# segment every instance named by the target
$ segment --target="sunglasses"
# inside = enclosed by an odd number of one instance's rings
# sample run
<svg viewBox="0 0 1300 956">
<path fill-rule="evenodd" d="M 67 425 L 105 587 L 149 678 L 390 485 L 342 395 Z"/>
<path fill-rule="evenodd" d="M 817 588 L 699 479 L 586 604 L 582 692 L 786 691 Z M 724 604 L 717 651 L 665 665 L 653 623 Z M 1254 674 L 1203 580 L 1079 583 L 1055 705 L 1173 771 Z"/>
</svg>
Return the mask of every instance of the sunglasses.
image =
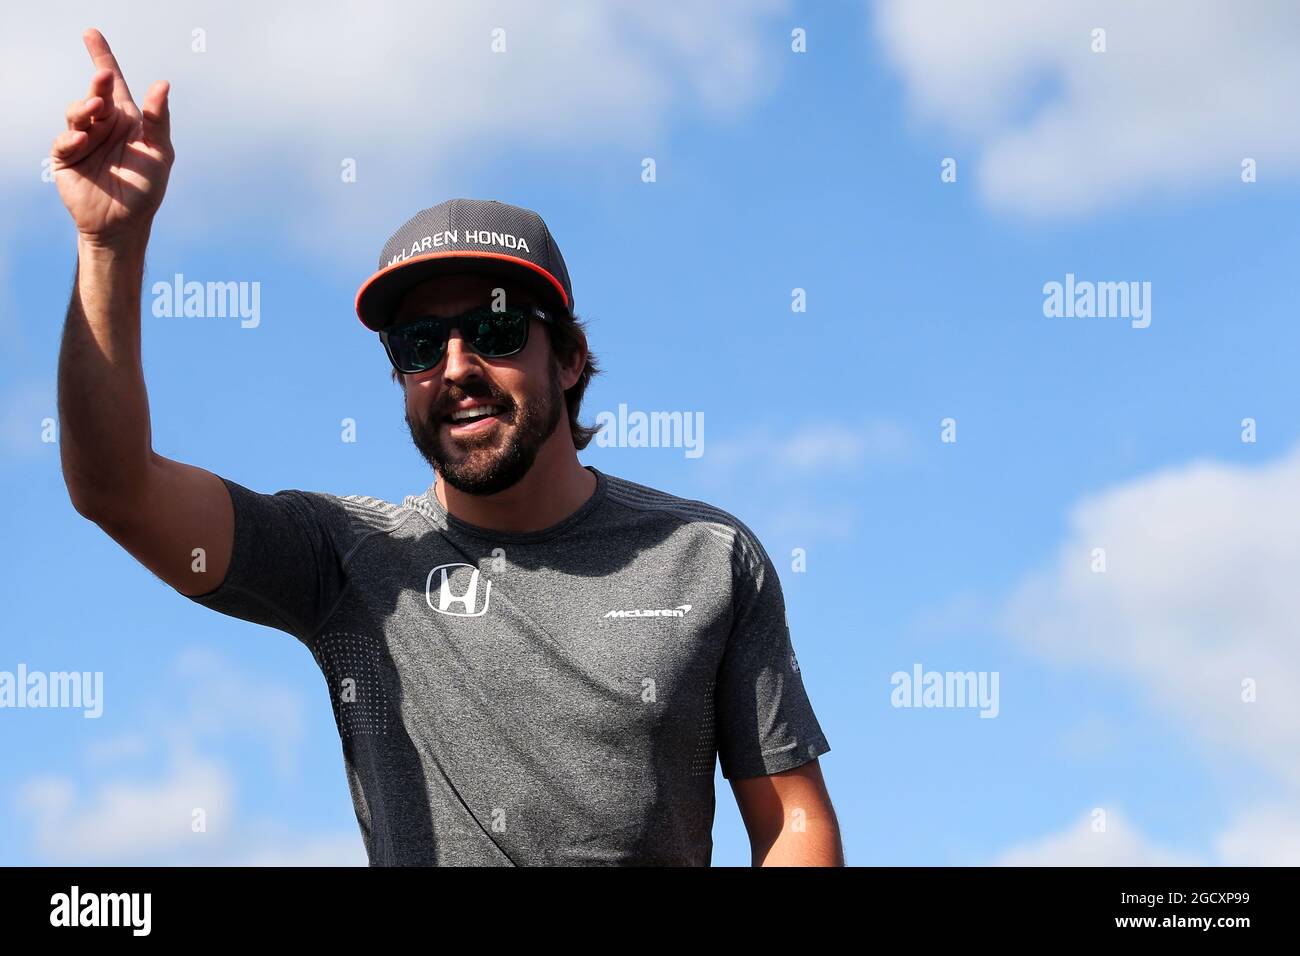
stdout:
<svg viewBox="0 0 1300 956">
<path fill-rule="evenodd" d="M 546 310 L 533 306 L 508 308 L 498 311 L 488 306 L 480 306 L 454 317 L 421 317 L 378 333 L 394 368 L 403 373 L 412 374 L 426 371 L 436 366 L 444 358 L 452 327 L 459 329 L 464 343 L 474 352 L 486 358 L 504 358 L 521 352 L 527 345 L 531 317 L 547 323 L 554 321 Z"/>
</svg>

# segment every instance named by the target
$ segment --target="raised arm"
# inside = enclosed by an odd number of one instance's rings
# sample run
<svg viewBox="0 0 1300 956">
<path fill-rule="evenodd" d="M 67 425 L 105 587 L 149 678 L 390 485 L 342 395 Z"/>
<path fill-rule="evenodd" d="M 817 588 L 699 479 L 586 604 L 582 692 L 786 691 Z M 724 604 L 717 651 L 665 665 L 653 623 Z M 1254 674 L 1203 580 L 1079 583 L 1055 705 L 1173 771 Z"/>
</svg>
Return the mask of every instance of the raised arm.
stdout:
<svg viewBox="0 0 1300 956">
<path fill-rule="evenodd" d="M 141 363 L 141 298 L 145 253 L 154 217 L 162 201 L 173 160 L 167 81 L 153 83 L 138 108 L 107 42 L 98 30 L 90 29 L 82 36 L 95 68 L 87 97 L 68 105 L 67 128 L 55 140 L 51 152 L 56 185 L 78 231 L 76 276 L 65 324 L 58 365 L 58 398 L 62 471 L 74 508 L 99 526 L 152 571 L 183 594 L 210 592 L 222 582 L 229 564 L 233 534 L 233 509 L 224 483 L 212 473 L 156 455 L 152 448 L 149 410 Z"/>
</svg>

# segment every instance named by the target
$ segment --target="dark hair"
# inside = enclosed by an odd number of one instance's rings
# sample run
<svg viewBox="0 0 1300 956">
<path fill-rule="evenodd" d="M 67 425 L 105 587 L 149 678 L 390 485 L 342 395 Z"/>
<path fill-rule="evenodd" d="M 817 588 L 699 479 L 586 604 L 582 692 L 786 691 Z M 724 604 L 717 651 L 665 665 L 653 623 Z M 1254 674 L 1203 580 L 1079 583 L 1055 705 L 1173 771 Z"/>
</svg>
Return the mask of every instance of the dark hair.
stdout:
<svg viewBox="0 0 1300 956">
<path fill-rule="evenodd" d="M 572 438 L 576 450 L 583 450 L 599 432 L 601 428 L 582 425 L 579 421 L 579 414 L 586 389 L 592 378 L 601 372 L 596 356 L 588 350 L 585 364 L 576 382 L 564 392 Z M 576 315 L 571 316 L 562 310 L 551 311 L 554 321 L 545 324 L 551 349 L 551 360 L 555 368 L 561 359 L 573 355 L 586 341 L 586 323 Z M 394 368 L 391 377 L 405 390 L 404 377 Z"/>
</svg>

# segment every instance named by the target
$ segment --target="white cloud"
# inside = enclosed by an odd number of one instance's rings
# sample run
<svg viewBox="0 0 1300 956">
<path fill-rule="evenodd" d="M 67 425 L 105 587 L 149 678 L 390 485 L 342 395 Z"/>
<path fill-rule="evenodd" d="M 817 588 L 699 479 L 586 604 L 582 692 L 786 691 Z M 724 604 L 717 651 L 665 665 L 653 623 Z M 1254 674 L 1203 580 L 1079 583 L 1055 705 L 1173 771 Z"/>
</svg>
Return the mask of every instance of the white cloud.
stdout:
<svg viewBox="0 0 1300 956">
<path fill-rule="evenodd" d="M 1300 817 L 1293 808 L 1300 789 L 1300 644 L 1294 637 L 1300 612 L 1300 451 L 1299 447 L 1281 459 L 1253 467 L 1197 462 L 1122 484 L 1080 502 L 1070 515 L 1070 532 L 1053 561 L 1021 582 L 1002 614 L 1003 625 L 1022 645 L 1057 665 L 1093 670 L 1122 680 L 1174 729 L 1184 728 L 1211 762 L 1236 774 L 1245 763 L 1264 769 L 1283 798 L 1279 809 L 1251 792 L 1213 842 L 1216 864 L 1300 864 Z M 1120 821 L 1113 844 L 1093 843 L 1079 826 L 1015 851 L 1036 859 L 1151 860 L 1171 852 L 1148 844 Z M 1094 572 L 1095 549 L 1104 549 L 1105 571 Z M 1243 700 L 1243 681 L 1254 681 L 1255 701 Z"/>
<path fill-rule="evenodd" d="M 306 732 L 305 703 L 299 694 L 277 682 L 258 679 L 233 665 L 223 656 L 205 648 L 191 647 L 179 652 L 172 669 L 186 685 L 183 708 L 169 720 L 167 733 L 178 738 L 182 747 L 194 741 L 242 733 L 268 749 L 275 768 L 285 777 L 292 776 L 296 766 L 300 744 Z"/>
<path fill-rule="evenodd" d="M 284 841 L 253 849 L 232 859 L 231 865 L 240 866 L 292 867 L 301 866 L 367 866 L 369 862 L 359 833 L 329 837 L 312 837 L 297 841 Z"/>
<path fill-rule="evenodd" d="M 71 99 L 84 95 L 92 70 L 80 36 L 92 24 L 105 33 L 138 100 L 155 79 L 170 79 L 177 161 L 159 226 L 203 235 L 239 227 L 235 216 L 252 217 L 308 248 L 351 262 L 376 258 L 383 239 L 411 213 L 458 192 L 451 178 L 499 161 L 531 163 L 547 157 L 579 161 L 592 147 L 613 145 L 651 151 L 664 149 L 664 132 L 678 114 L 716 114 L 743 109 L 776 84 L 787 50 L 767 36 L 766 22 L 787 0 L 735 0 L 678 7 L 621 0 L 556 5 L 525 2 L 395 2 L 376 5 L 327 0 L 310 8 L 244 1 L 195 10 L 183 4 L 144 2 L 117 11 L 90 2 L 17 7 L 8 12 L 0 53 L 10 73 L 24 80 L 0 90 L 8 147 L 0 160 L 0 172 L 31 196 L 54 188 L 39 182 L 39 169 Z M 343 158 L 358 161 L 358 184 L 340 183 Z M 194 29 L 206 31 L 206 53 L 191 50 Z M 504 29 L 505 53 L 494 53 L 490 45 L 496 28 Z M 63 216 L 56 197 L 40 206 Z"/>
<path fill-rule="evenodd" d="M 170 855 L 190 844 L 200 844 L 207 836 L 192 831 L 195 808 L 204 811 L 209 832 L 224 832 L 231 824 L 234 785 L 226 768 L 214 761 L 191 757 L 180 759 L 164 776 L 146 780 L 117 779 L 94 786 L 86 793 L 67 777 L 45 776 L 25 782 L 19 789 L 18 805 L 30 819 L 37 850 L 47 859 L 62 862 L 119 861 Z"/>
<path fill-rule="evenodd" d="M 973 166 L 981 195 L 994 206 L 1024 214 L 1082 214 L 1155 192 L 1175 192 L 1209 184 L 1239 184 L 1241 159 L 1256 158 L 1262 180 L 1300 173 L 1300 127 L 1286 120 L 1300 109 L 1300 9 L 1290 0 L 1265 0 L 1245 6 L 1206 0 L 1152 0 L 1139 4 L 1115 0 L 1044 2 L 1040 0 L 1003 0 L 996 4 L 974 4 L 958 0 L 878 0 L 875 25 L 886 56 L 900 72 L 916 116 L 946 128 L 976 147 Z M 1105 29 L 1107 50 L 1096 54 L 1090 49 L 1093 28 Z M 961 178 L 963 152 L 954 146 Z"/>
<path fill-rule="evenodd" d="M 1214 840 L 1217 860 L 1226 866 L 1295 866 L 1300 864 L 1300 819 L 1293 804 L 1275 807 L 1261 808 L 1239 819 Z"/>
<path fill-rule="evenodd" d="M 910 458 L 916 445 L 908 431 L 891 421 L 875 420 L 859 423 L 825 420 L 783 430 L 775 426 L 754 426 L 733 437 L 706 442 L 700 464 L 700 476 L 715 487 L 731 490 L 784 486 L 763 509 L 763 527 L 771 534 L 780 536 L 793 545 L 807 548 L 815 539 L 852 539 L 862 514 L 857 502 L 843 497 L 842 479 L 861 476 L 868 466 L 897 464 Z M 816 481 L 829 480 L 825 490 L 815 486 Z"/>
<path fill-rule="evenodd" d="M 191 865 L 366 865 L 360 832 L 350 828 L 342 833 L 300 833 L 281 822 L 242 810 L 238 797 L 240 773 L 232 760 L 222 756 L 224 747 L 238 737 L 266 750 L 272 767 L 287 779 L 304 731 L 301 699 L 292 690 L 239 669 L 226 658 L 207 649 L 191 648 L 179 652 L 171 668 L 180 680 L 166 684 L 137 721 L 107 737 L 90 741 L 85 751 L 87 773 L 45 772 L 16 783 L 14 806 L 27 823 L 33 850 L 44 864 Z M 193 828 L 195 809 L 202 810 L 204 826 L 198 833 Z M 156 769 L 140 770 L 141 761 L 151 756 Z"/>
<path fill-rule="evenodd" d="M 66 776 L 43 776 L 23 782 L 17 793 L 17 809 L 28 821 L 35 849 L 44 864 L 84 865 L 343 866 L 368 865 L 359 830 L 335 834 L 293 834 L 264 820 L 252 819 L 238 812 L 235 775 L 223 761 L 177 754 L 171 766 L 160 776 L 134 779 L 120 776 L 85 789 Z M 203 829 L 194 830 L 195 809 L 203 811 Z"/>
<path fill-rule="evenodd" d="M 1186 866 L 1201 865 L 1197 857 L 1168 850 L 1149 841 L 1118 812 L 1111 810 L 1105 814 L 1105 829 L 1100 832 L 1094 829 L 1092 812 L 1087 813 L 1060 832 L 1015 846 L 996 857 L 995 865 L 1010 866 Z"/>
<path fill-rule="evenodd" d="M 1299 448 L 1285 458 L 1256 468 L 1199 462 L 1124 484 L 1078 504 L 1071 516 L 1069 536 L 1051 566 L 1025 580 L 1006 608 L 1005 625 L 1023 644 L 1055 661 L 1095 668 L 1127 680 L 1155 708 L 1187 727 L 1212 751 L 1247 756 L 1295 787 L 1300 787 L 1300 644 L 1293 635 L 1300 608 L 1300 454 Z M 1242 701 L 1244 680 L 1254 680 L 1258 698 L 1252 703 Z M 1106 571 L 1093 573 L 1093 550 L 1105 549 Z"/>
<path fill-rule="evenodd" d="M 799 481 L 821 475 L 853 473 L 869 463 L 885 464 L 905 460 L 914 450 L 914 441 L 904 428 L 890 421 L 874 420 L 862 424 L 826 421 L 783 429 L 769 426 L 752 428 L 733 438 L 709 441 L 702 459 L 706 473 L 715 479 L 729 482 L 739 478 L 787 479 Z"/>
<path fill-rule="evenodd" d="M 1259 807 L 1237 816 L 1231 824 L 1211 840 L 1211 850 L 1204 854 L 1187 852 L 1160 845 L 1132 825 L 1124 815 L 1113 810 L 1107 811 L 1105 832 L 1094 832 L 1091 812 L 1086 813 L 1060 831 L 1016 845 L 997 856 L 993 865 L 1019 866 L 1296 866 L 1300 858 L 1300 819 L 1293 806 Z"/>
</svg>

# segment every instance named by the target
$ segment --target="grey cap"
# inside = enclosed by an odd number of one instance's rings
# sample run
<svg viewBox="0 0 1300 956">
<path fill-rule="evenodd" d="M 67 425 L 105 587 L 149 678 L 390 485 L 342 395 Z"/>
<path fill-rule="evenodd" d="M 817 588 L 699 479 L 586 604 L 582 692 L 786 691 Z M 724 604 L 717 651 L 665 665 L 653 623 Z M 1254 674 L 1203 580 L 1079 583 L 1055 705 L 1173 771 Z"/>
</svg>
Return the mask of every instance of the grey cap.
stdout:
<svg viewBox="0 0 1300 956">
<path fill-rule="evenodd" d="M 549 303 L 572 315 L 573 301 L 572 290 L 565 262 L 546 224 L 536 212 L 495 200 L 453 199 L 421 211 L 397 230 L 384 245 L 376 272 L 363 283 L 356 297 L 356 313 L 369 330 L 378 331 L 389 326 L 403 295 L 413 286 L 439 275 L 469 271 L 531 284 Z"/>
</svg>

